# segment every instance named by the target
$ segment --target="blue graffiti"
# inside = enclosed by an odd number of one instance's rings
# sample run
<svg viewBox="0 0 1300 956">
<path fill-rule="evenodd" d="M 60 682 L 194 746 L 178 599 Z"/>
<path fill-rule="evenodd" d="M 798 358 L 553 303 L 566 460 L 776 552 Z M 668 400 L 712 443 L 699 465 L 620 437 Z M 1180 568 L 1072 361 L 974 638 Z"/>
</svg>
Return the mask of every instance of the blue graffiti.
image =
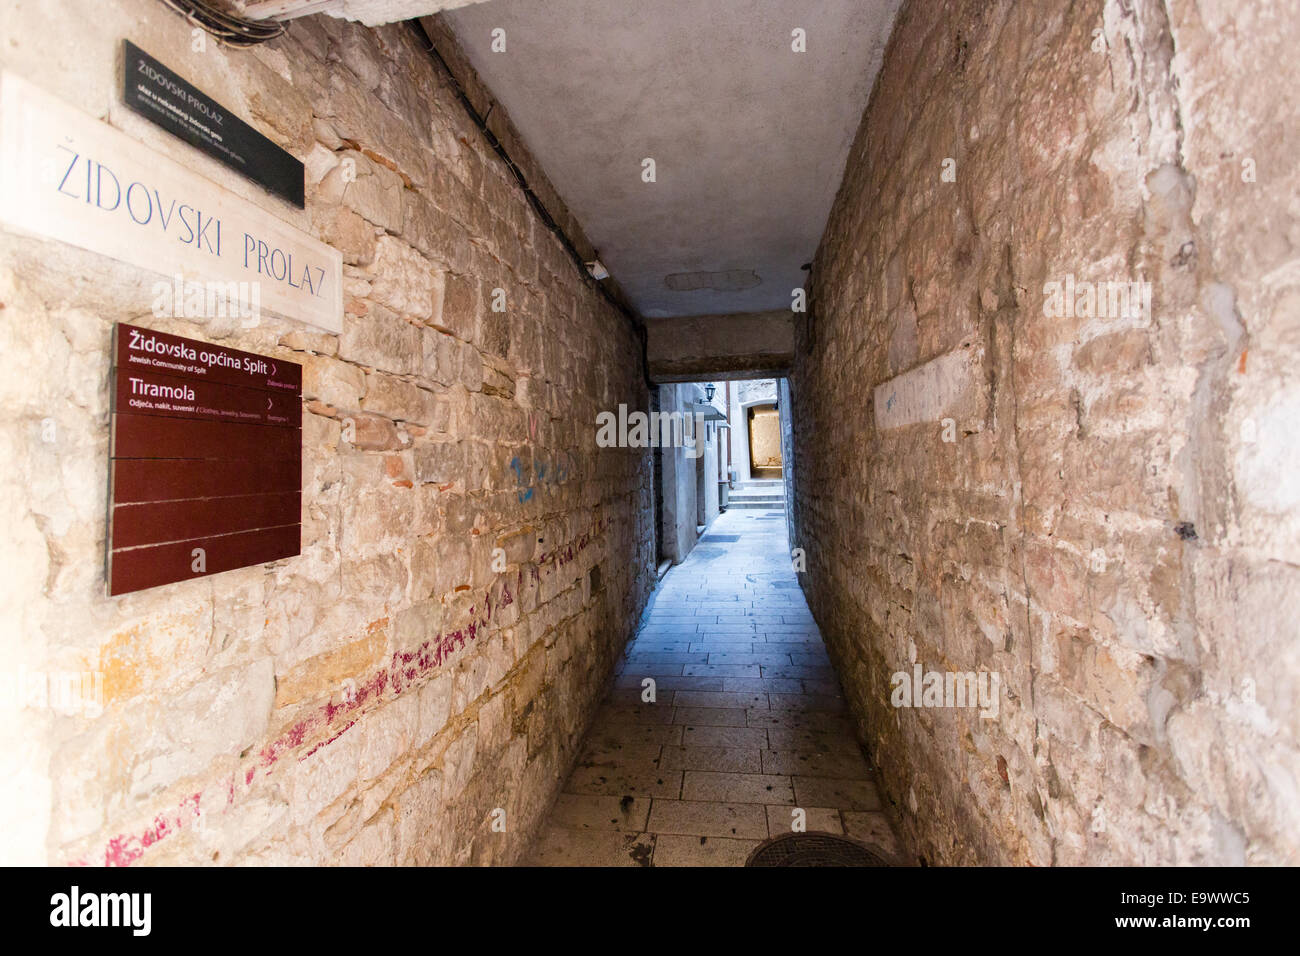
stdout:
<svg viewBox="0 0 1300 956">
<path fill-rule="evenodd" d="M 573 470 L 572 466 L 573 456 L 568 452 L 563 452 L 554 460 L 545 460 L 535 461 L 531 470 L 523 464 L 518 456 L 511 458 L 510 467 L 515 473 L 515 481 L 518 499 L 521 503 L 530 500 L 539 487 L 552 487 L 566 483 Z"/>
<path fill-rule="evenodd" d="M 517 455 L 510 461 L 510 467 L 516 472 L 516 484 L 519 489 L 518 494 L 518 501 L 525 502 L 532 498 L 534 490 L 524 478 L 523 468 Z"/>
</svg>

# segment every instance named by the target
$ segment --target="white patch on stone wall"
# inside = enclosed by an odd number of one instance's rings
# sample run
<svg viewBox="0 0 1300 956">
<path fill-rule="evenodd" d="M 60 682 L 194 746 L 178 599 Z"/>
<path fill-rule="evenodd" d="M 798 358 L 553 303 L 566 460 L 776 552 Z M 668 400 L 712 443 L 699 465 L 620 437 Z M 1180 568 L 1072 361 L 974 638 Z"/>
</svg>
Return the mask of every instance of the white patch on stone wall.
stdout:
<svg viewBox="0 0 1300 956">
<path fill-rule="evenodd" d="M 1300 391 L 1294 388 L 1276 396 L 1269 406 L 1251 418 L 1250 441 L 1246 441 L 1243 427 L 1243 442 L 1236 459 L 1237 484 L 1243 498 L 1253 506 L 1280 515 L 1288 515 L 1300 508 L 1300 470 L 1295 466 L 1300 460 Z"/>
<path fill-rule="evenodd" d="M 927 421 L 936 421 L 948 414 L 959 417 L 976 413 L 981 400 L 979 369 L 983 350 L 975 347 L 965 347 L 948 352 L 879 385 L 874 390 L 875 419 L 878 430 L 885 431 Z"/>
</svg>

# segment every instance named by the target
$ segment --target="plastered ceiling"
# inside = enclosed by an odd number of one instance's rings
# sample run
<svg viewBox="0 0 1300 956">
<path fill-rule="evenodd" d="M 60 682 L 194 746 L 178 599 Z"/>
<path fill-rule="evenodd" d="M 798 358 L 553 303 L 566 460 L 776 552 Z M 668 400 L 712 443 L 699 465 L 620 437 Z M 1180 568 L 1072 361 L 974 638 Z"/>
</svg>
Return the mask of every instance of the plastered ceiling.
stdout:
<svg viewBox="0 0 1300 956">
<path fill-rule="evenodd" d="M 636 3 L 613 0 L 491 0 L 447 11 L 445 17 L 482 79 L 496 97 L 636 308 L 648 318 L 789 309 L 792 291 L 806 280 L 801 266 L 813 257 L 882 56 L 898 0 L 662 0 Z M 792 50 L 796 28 L 806 35 L 806 53 Z M 655 182 L 644 182 L 645 159 L 653 159 Z"/>
</svg>

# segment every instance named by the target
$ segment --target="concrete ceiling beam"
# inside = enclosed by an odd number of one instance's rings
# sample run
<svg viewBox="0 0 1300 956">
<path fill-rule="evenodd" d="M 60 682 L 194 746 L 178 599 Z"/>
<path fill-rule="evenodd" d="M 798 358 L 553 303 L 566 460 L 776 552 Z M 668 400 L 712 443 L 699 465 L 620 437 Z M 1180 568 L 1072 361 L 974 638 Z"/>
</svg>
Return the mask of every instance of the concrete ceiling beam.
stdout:
<svg viewBox="0 0 1300 956">
<path fill-rule="evenodd" d="M 647 320 L 647 359 L 651 379 L 658 383 L 693 381 L 709 378 L 721 380 L 777 377 L 786 375 L 794 360 L 794 332 L 791 312 L 786 309 L 767 312 L 696 316 Z"/>
</svg>

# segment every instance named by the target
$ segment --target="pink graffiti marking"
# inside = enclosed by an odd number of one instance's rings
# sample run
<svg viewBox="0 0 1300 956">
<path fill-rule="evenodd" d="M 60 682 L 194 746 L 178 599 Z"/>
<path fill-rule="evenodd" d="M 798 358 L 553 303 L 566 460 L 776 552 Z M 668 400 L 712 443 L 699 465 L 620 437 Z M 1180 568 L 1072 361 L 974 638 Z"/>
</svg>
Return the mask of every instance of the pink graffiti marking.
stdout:
<svg viewBox="0 0 1300 956">
<path fill-rule="evenodd" d="M 243 788 L 236 787 L 239 770 L 230 776 L 224 787 L 226 809 L 234 804 L 239 793 L 247 792 L 260 770 L 265 777 L 281 759 L 313 739 L 330 732 L 338 719 L 360 710 L 390 690 L 394 698 L 450 659 L 453 653 L 487 633 L 487 624 L 491 617 L 491 595 L 485 593 L 485 618 L 472 621 L 464 628 L 426 640 L 415 651 L 395 652 L 385 668 L 376 672 L 340 703 L 329 699 L 259 751 L 255 759 L 242 770 Z M 175 809 L 157 814 L 140 832 L 122 833 L 106 841 L 102 860 L 106 867 L 131 866 L 143 856 L 146 850 L 199 818 L 203 791 L 186 796 Z M 603 519 L 581 536 L 575 544 L 547 554 L 528 570 L 532 581 L 540 583 L 540 566 L 554 562 L 559 568 L 573 560 L 606 526 Z M 359 714 L 297 758 L 301 761 L 337 740 L 360 720 Z M 508 607 L 516 600 L 505 584 L 499 607 Z M 68 865 L 88 865 L 88 859 L 81 856 Z M 521 568 L 518 584 L 522 589 L 524 572 Z"/>
</svg>

